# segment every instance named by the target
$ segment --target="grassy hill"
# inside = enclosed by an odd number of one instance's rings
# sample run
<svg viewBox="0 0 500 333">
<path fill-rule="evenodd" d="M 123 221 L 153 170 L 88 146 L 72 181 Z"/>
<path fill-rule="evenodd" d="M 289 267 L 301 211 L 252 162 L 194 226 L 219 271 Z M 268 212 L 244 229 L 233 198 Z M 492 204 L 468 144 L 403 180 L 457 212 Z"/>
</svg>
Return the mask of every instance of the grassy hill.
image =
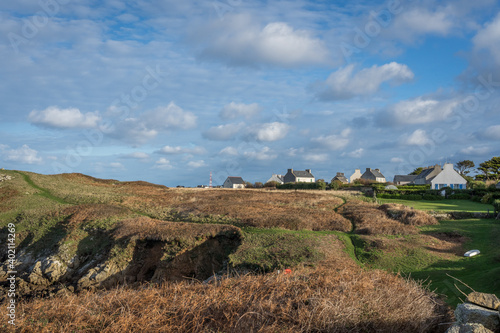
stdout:
<svg viewBox="0 0 500 333">
<path fill-rule="evenodd" d="M 396 204 L 378 205 L 358 194 L 330 191 L 293 191 L 202 189 L 172 189 L 144 182 L 124 182 L 98 179 L 80 174 L 43 175 L 19 171 L 1 171 L 13 178 L 0 183 L 0 238 L 6 239 L 8 222 L 16 225 L 16 244 L 19 260 L 18 293 L 33 297 L 19 302 L 19 324 L 26 331 L 135 331 L 141 329 L 190 332 L 207 331 L 251 331 L 259 325 L 265 331 L 365 331 L 420 332 L 445 330 L 447 326 L 437 324 L 450 321 L 449 310 L 440 299 L 452 305 L 458 301 L 451 276 L 459 278 L 479 291 L 499 292 L 500 286 L 485 283 L 496 274 L 498 255 L 494 248 L 499 229 L 493 221 L 438 221 L 425 213 Z M 463 260 L 462 253 L 472 245 L 485 252 L 473 260 Z M 413 279 L 430 281 L 431 292 Z M 5 268 L 0 274 L 0 282 L 5 281 Z M 0 295 L 3 303 L 7 300 L 5 293 Z M 291 269 L 291 274 L 284 274 L 284 269 Z"/>
</svg>

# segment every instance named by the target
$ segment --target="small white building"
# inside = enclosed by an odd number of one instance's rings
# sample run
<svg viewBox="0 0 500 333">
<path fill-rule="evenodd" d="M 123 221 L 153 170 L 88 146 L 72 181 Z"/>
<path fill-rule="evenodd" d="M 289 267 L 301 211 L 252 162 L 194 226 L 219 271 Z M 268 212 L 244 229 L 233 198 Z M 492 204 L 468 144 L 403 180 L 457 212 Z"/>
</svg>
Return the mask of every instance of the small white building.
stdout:
<svg viewBox="0 0 500 333">
<path fill-rule="evenodd" d="M 362 174 L 361 175 L 360 169 L 355 169 L 355 172 L 351 175 L 349 180 L 351 184 L 356 180 L 361 178 Z"/>
<path fill-rule="evenodd" d="M 315 179 L 311 172 L 311 169 L 307 169 L 304 171 L 295 170 L 291 169 L 288 169 L 287 174 L 285 174 L 284 179 L 284 183 L 289 183 L 306 182 L 311 183 L 315 182 Z"/>
<path fill-rule="evenodd" d="M 245 188 L 245 183 L 241 177 L 228 177 L 225 181 L 223 185 L 223 188 L 234 188 L 232 189 L 241 188 Z"/>
<path fill-rule="evenodd" d="M 266 183 L 273 182 L 277 182 L 279 184 L 283 184 L 284 182 L 284 177 L 283 175 L 273 174 L 270 179 L 268 179 Z"/>
<path fill-rule="evenodd" d="M 361 176 L 362 179 L 374 181 L 382 183 L 384 183 L 387 181 L 386 180 L 385 176 L 381 173 L 379 169 L 375 169 L 367 168 L 366 169 L 365 173 Z"/>
<path fill-rule="evenodd" d="M 452 163 L 446 163 L 443 167 L 442 171 L 434 177 L 431 181 L 431 189 L 440 189 L 445 187 L 449 187 L 453 189 L 466 189 L 467 181 L 455 171 Z"/>
</svg>

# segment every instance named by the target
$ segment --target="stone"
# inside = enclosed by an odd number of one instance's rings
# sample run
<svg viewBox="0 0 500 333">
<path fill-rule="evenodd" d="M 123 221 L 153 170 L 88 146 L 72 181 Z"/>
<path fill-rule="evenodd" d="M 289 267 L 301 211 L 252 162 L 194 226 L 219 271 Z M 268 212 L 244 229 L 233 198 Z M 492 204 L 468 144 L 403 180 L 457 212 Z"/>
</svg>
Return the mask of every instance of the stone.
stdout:
<svg viewBox="0 0 500 333">
<path fill-rule="evenodd" d="M 498 310 L 500 306 L 500 300 L 496 295 L 492 294 L 483 293 L 477 292 L 471 292 L 467 297 L 466 301 L 470 303 L 494 310 Z"/>
<path fill-rule="evenodd" d="M 500 320 L 499 316 L 498 311 L 487 309 L 480 306 L 468 303 L 464 303 L 458 305 L 455 311 L 455 316 L 457 324 L 461 325 L 470 324 L 474 323 L 481 324 L 486 328 L 490 330 L 495 331 L 500 330 Z"/>
<path fill-rule="evenodd" d="M 483 325 L 475 323 L 467 323 L 469 324 L 465 324 L 461 325 L 455 324 L 449 328 L 446 332 L 447 333 L 492 333 L 494 332 L 484 327 Z"/>
</svg>

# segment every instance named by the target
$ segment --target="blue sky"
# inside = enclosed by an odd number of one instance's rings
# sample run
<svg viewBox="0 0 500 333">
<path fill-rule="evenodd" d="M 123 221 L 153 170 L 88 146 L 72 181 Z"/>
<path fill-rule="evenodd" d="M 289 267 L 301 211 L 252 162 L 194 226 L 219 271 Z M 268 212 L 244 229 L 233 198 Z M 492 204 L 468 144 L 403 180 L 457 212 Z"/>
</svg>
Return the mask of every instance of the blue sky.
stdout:
<svg viewBox="0 0 500 333">
<path fill-rule="evenodd" d="M 351 175 L 355 168 L 379 168 L 389 180 L 396 174 L 406 174 L 418 167 L 470 159 L 478 164 L 500 154 L 500 4 L 490 0 L 419 1 L 411 0 L 367 1 L 251 1 L 234 0 L 206 1 L 139 0 L 130 4 L 123 1 L 60 0 L 20 1 L 0 4 L 0 167 L 44 173 L 79 172 L 102 178 L 149 181 L 170 186 L 208 184 L 209 172 L 213 173 L 214 184 L 221 184 L 227 176 L 242 176 L 245 180 L 265 182 L 273 173 L 284 174 L 288 168 L 303 170 L 310 167 L 316 177 L 330 180 L 338 171 Z"/>
</svg>

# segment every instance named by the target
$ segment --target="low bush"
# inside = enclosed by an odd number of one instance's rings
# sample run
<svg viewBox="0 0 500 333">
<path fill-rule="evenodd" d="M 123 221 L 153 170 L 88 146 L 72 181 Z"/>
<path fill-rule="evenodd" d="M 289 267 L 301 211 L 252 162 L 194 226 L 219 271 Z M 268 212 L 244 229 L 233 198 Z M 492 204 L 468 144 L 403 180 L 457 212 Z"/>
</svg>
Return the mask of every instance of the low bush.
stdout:
<svg viewBox="0 0 500 333">
<path fill-rule="evenodd" d="M 470 200 L 471 199 L 471 195 L 466 193 L 456 193 L 448 196 L 448 199 L 466 200 Z"/>
<path fill-rule="evenodd" d="M 430 194 L 426 194 L 422 196 L 423 200 L 433 201 L 434 200 L 442 200 L 445 198 L 441 197 L 443 196 Z"/>
</svg>

